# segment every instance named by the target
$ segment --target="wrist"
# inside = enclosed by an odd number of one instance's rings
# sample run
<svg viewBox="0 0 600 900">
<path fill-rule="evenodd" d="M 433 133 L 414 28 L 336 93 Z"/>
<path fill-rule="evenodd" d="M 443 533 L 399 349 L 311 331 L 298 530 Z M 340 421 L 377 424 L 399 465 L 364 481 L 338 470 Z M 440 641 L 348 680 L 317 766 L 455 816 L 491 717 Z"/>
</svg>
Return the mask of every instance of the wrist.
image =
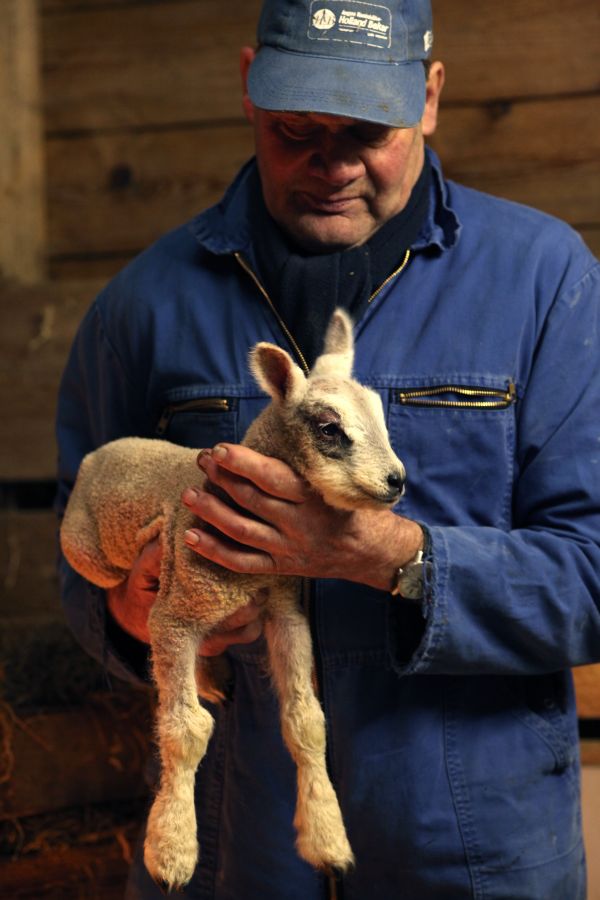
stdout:
<svg viewBox="0 0 600 900">
<path fill-rule="evenodd" d="M 371 541 L 370 560 L 363 560 L 362 573 L 368 576 L 357 579 L 381 591 L 390 592 L 395 584 L 399 567 L 405 566 L 415 557 L 419 550 L 424 550 L 424 531 L 417 522 L 390 513 L 385 530 L 374 530 L 370 535 Z M 379 522 L 383 521 L 380 514 Z"/>
<path fill-rule="evenodd" d="M 395 575 L 390 593 L 394 596 L 400 596 L 405 599 L 413 601 L 422 601 L 425 593 L 425 584 L 426 570 L 430 563 L 428 559 L 429 545 L 429 533 L 424 526 L 419 525 L 422 535 L 422 545 L 411 559 L 398 567 Z"/>
</svg>

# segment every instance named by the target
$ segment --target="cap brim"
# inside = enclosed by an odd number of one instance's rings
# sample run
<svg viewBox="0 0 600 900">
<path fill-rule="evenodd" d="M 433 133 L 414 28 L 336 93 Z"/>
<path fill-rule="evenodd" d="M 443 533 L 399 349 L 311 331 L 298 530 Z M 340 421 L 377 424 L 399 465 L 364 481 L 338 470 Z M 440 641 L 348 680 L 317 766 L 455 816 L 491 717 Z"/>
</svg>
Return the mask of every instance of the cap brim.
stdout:
<svg viewBox="0 0 600 900">
<path fill-rule="evenodd" d="M 397 64 L 318 56 L 281 50 L 263 45 L 257 54 L 249 70 L 248 81 L 249 96 L 255 106 L 273 111 L 311 112 L 342 116 L 379 123 L 394 127 L 413 127 L 422 119 L 425 103 L 425 69 L 421 60 Z"/>
</svg>

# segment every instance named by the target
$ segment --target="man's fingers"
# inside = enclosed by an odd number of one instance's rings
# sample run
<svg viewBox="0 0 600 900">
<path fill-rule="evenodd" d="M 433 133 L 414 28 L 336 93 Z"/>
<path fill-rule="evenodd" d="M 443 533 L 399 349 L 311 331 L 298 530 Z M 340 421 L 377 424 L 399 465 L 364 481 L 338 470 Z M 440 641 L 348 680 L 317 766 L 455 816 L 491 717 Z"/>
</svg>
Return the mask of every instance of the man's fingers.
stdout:
<svg viewBox="0 0 600 900">
<path fill-rule="evenodd" d="M 207 656 L 218 655 L 226 650 L 229 645 L 250 643 L 256 640 L 262 632 L 262 622 L 263 608 L 268 596 L 268 590 L 262 589 L 257 592 L 255 598 L 226 618 L 221 624 L 202 644 L 199 650 L 200 655 Z"/>
<path fill-rule="evenodd" d="M 182 496 L 182 500 L 189 509 L 204 522 L 214 526 L 220 533 L 243 545 L 262 550 L 268 551 L 278 546 L 280 542 L 277 532 L 267 523 L 246 517 L 230 507 L 218 497 L 211 493 L 194 489 L 187 489 Z M 186 541 L 189 542 L 186 534 Z"/>
<path fill-rule="evenodd" d="M 231 644 L 246 644 L 251 643 L 258 639 L 262 632 L 262 622 L 259 618 L 242 627 L 224 632 L 215 632 L 200 645 L 199 652 L 201 656 L 212 656 L 221 655 Z"/>
<path fill-rule="evenodd" d="M 249 574 L 275 574 L 277 570 L 273 558 L 267 553 L 249 550 L 245 551 L 204 531 L 197 529 L 189 529 L 184 536 L 186 544 L 193 550 L 208 559 L 234 572 Z"/>
<path fill-rule="evenodd" d="M 210 473 L 214 473 L 211 463 L 253 483 L 268 495 L 292 502 L 301 502 L 309 496 L 310 489 L 304 480 L 299 476 L 284 462 L 264 455 L 241 445 L 231 444 L 219 444 L 212 450 L 202 450 L 198 456 L 198 465 L 212 477 Z"/>
</svg>

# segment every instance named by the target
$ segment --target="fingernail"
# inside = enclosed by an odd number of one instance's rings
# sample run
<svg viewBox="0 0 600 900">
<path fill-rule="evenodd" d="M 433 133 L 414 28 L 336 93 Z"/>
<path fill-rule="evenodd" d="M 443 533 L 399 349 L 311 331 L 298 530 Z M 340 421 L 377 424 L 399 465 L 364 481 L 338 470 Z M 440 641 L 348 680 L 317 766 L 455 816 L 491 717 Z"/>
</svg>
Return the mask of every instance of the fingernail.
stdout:
<svg viewBox="0 0 600 900">
<path fill-rule="evenodd" d="M 228 451 L 227 448 L 221 445 L 216 445 L 212 451 L 212 455 L 218 459 L 222 459 L 226 456 Z"/>
<path fill-rule="evenodd" d="M 199 493 L 196 489 L 192 488 L 186 488 L 182 495 L 183 502 L 187 505 L 193 505 L 199 497 Z"/>
<path fill-rule="evenodd" d="M 212 449 L 204 448 L 199 451 L 197 455 L 196 461 L 198 466 L 202 466 L 203 460 L 210 457 L 212 454 Z"/>
<path fill-rule="evenodd" d="M 184 534 L 184 539 L 185 543 L 191 546 L 194 546 L 198 544 L 200 540 L 198 533 L 192 530 L 187 530 Z"/>
</svg>

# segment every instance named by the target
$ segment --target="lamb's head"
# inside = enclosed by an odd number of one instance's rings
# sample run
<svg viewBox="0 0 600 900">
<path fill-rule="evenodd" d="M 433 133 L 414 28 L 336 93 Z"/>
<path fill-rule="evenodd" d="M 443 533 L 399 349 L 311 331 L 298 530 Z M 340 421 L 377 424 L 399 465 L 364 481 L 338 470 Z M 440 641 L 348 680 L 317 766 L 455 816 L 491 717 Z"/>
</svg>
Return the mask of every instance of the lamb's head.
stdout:
<svg viewBox="0 0 600 900">
<path fill-rule="evenodd" d="M 334 312 L 326 333 L 324 351 L 306 377 L 287 352 L 272 344 L 260 343 L 251 352 L 251 367 L 257 381 L 271 396 L 273 401 L 263 420 L 272 441 L 274 454 L 281 456 L 313 486 L 331 506 L 348 509 L 392 507 L 398 501 L 404 490 L 405 470 L 389 443 L 381 400 L 378 394 L 351 378 L 354 351 L 351 319 L 342 309 Z"/>
</svg>

